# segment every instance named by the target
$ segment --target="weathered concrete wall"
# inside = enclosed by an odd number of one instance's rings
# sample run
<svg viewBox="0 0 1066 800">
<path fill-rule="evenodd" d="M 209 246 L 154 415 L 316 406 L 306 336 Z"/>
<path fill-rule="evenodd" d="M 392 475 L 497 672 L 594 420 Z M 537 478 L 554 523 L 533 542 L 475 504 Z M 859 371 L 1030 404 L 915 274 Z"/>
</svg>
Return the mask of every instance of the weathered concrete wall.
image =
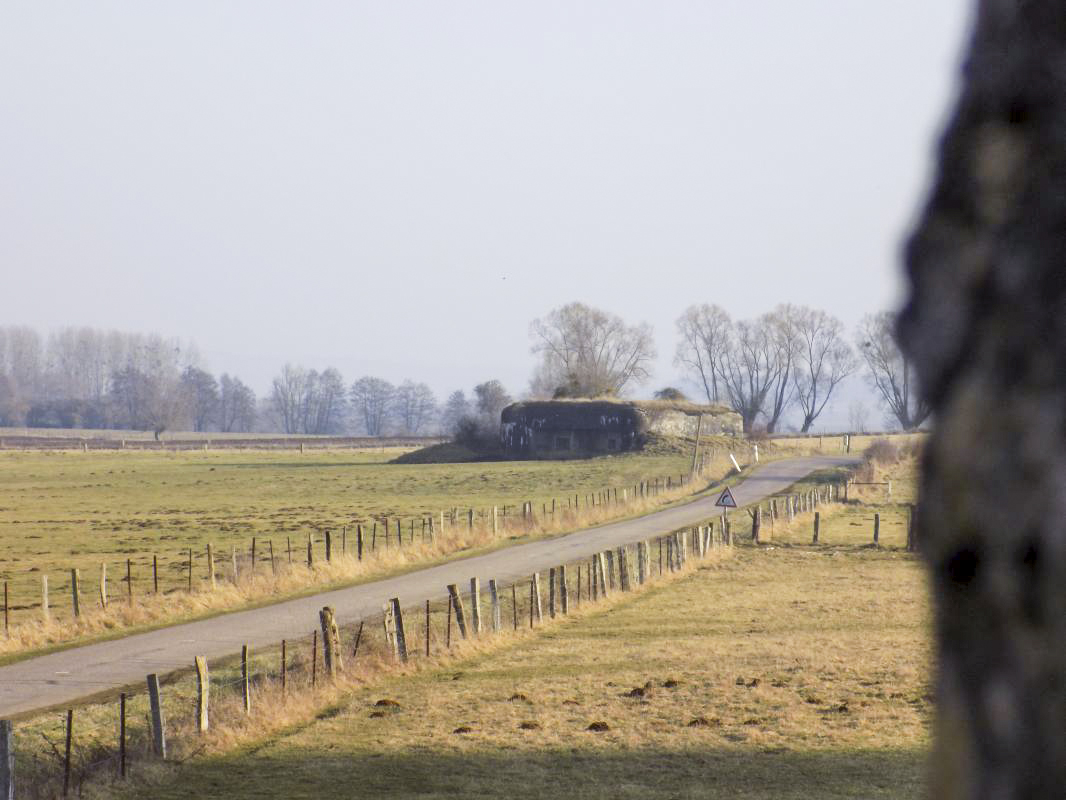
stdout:
<svg viewBox="0 0 1066 800">
<path fill-rule="evenodd" d="M 648 421 L 648 431 L 664 435 L 695 438 L 700 415 L 676 410 L 654 409 L 642 410 Z M 743 428 L 741 417 L 734 412 L 711 412 L 702 414 L 702 435 L 727 434 L 725 435 L 741 435 Z"/>
<path fill-rule="evenodd" d="M 584 454 L 622 452 L 642 448 L 647 432 L 680 437 L 695 437 L 699 416 L 703 417 L 703 434 L 708 436 L 717 434 L 738 435 L 742 430 L 742 420 L 735 412 L 715 407 L 703 407 L 686 404 L 677 408 L 659 402 L 633 403 L 602 401 L 536 401 L 514 404 L 504 409 L 501 415 L 500 441 L 505 453 L 516 458 L 545 457 L 568 457 Z"/>
</svg>

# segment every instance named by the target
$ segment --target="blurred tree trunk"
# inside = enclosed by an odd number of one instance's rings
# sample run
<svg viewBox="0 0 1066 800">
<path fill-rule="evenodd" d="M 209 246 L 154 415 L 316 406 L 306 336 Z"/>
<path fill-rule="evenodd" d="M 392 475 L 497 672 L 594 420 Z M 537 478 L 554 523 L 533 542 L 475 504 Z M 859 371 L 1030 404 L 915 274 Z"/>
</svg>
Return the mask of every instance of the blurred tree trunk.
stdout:
<svg viewBox="0 0 1066 800">
<path fill-rule="evenodd" d="M 903 346 L 914 361 L 924 393 L 932 403 L 937 426 L 927 449 L 918 524 L 921 547 L 932 568 L 937 643 L 938 723 L 932 797 L 1029 798 L 1066 797 L 1066 4 L 1049 0 L 1000 2 L 980 1 L 960 97 L 940 149 L 937 180 L 906 255 L 914 292 L 898 326 Z"/>
</svg>

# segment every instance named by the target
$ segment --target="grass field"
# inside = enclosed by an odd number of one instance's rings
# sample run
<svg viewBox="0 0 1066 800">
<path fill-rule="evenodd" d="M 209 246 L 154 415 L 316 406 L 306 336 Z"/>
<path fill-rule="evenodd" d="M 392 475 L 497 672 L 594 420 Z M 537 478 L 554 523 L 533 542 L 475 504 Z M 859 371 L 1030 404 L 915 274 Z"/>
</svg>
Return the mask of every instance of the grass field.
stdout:
<svg viewBox="0 0 1066 800">
<path fill-rule="evenodd" d="M 212 664 L 212 733 L 202 738 L 193 726 L 195 679 L 181 676 L 165 688 L 177 764 L 156 765 L 146 755 L 146 699 L 136 687 L 129 706 L 131 751 L 140 754 L 129 785 L 111 783 L 115 756 L 115 702 L 87 706 L 77 711 L 75 776 L 92 775 L 85 797 L 444 796 L 465 793 L 538 797 L 577 792 L 588 797 L 910 797 L 921 791 L 930 724 L 928 600 L 921 565 L 904 550 L 907 504 L 913 501 L 914 459 L 876 467 L 864 479 L 893 479 L 892 499 L 881 486 L 852 487 L 852 504 L 822 504 L 820 545 L 810 545 L 811 514 L 802 514 L 790 525 L 778 520 L 771 544 L 747 545 L 747 512 L 734 514 L 735 553 L 633 594 L 582 607 L 565 620 L 527 630 L 528 597 L 518 592 L 520 632 L 447 650 L 444 606 L 433 608 L 430 643 L 434 654 L 398 671 L 384 653 L 379 620 L 370 622 L 355 670 L 340 683 L 309 688 L 309 642 L 290 643 L 290 694 L 283 700 L 277 687 L 279 653 L 270 649 L 254 654 L 254 716 L 241 713 L 234 662 Z M 54 788 L 62 743 L 63 715 L 51 713 L 17 723 L 15 740 L 25 780 L 36 774 Z M 416 610 L 410 608 L 409 647 L 420 653 L 426 640 Z M 881 548 L 870 546 L 872 515 L 881 513 Z M 355 630 L 344 633 L 350 648 Z M 504 595 L 504 621 L 511 615 Z"/>
<path fill-rule="evenodd" d="M 81 570 L 83 606 L 90 614 L 101 605 L 97 595 L 101 563 L 107 563 L 112 606 L 124 606 L 126 559 L 131 561 L 134 594 L 141 599 L 152 590 L 152 559 L 158 556 L 160 592 L 170 598 L 161 607 L 178 618 L 211 608 L 243 604 L 258 597 L 296 591 L 306 585 L 330 585 L 378 575 L 487 544 L 477 537 L 438 539 L 433 549 L 410 548 L 401 556 L 396 550 L 394 528 L 390 558 L 364 564 L 358 570 L 317 566 L 314 574 L 289 576 L 279 584 L 245 586 L 228 596 L 188 598 L 183 594 L 188 585 L 188 552 L 194 554 L 194 590 L 207 586 L 206 545 L 211 542 L 220 575 L 229 576 L 231 552 L 239 554 L 242 573 L 248 572 L 251 538 L 258 537 L 258 560 L 274 546 L 279 561 L 287 560 L 287 542 L 292 542 L 297 563 L 304 561 L 307 534 L 315 533 L 316 561 L 324 557 L 320 531 L 365 523 L 368 541 L 376 521 L 401 519 L 406 540 L 422 541 L 422 518 L 455 509 L 500 507 L 515 515 L 522 502 L 533 501 L 537 514 L 555 498 L 564 509 L 576 493 L 583 504 L 600 490 L 630 486 L 653 477 L 678 476 L 690 466 L 689 454 L 669 452 L 572 461 L 410 465 L 388 463 L 399 451 L 345 451 L 297 454 L 266 451 L 144 452 L 0 452 L 0 580 L 8 582 L 13 626 L 23 623 L 28 639 L 0 640 L 0 650 L 10 652 L 101 632 L 82 617 L 79 630 L 60 629 L 71 614 L 70 585 L 72 568 Z M 41 575 L 48 575 L 52 624 L 41 627 Z M 113 627 L 145 622 L 144 616 L 123 612 L 127 618 L 96 621 Z M 725 474 L 726 457 L 721 453 L 708 474 Z M 377 533 L 375 558 L 382 552 L 383 524 Z M 565 521 L 561 518 L 543 523 L 556 532 Z M 354 551 L 354 530 L 347 551 Z M 260 576 L 271 570 L 260 563 Z M 343 545 L 338 534 L 335 553 Z"/>
<path fill-rule="evenodd" d="M 671 798 L 903 798 L 920 794 L 929 741 L 930 713 L 928 604 L 923 573 L 913 558 L 898 551 L 824 547 L 740 548 L 734 558 L 703 567 L 680 581 L 661 584 L 605 610 L 594 611 L 447 665 L 374 680 L 346 695 L 312 720 L 230 750 L 150 773 L 125 796 L 108 786 L 110 797 L 352 797 L 553 796 Z M 382 698 L 399 703 L 380 712 Z M 604 723 L 604 732 L 589 731 L 592 723 Z"/>
</svg>

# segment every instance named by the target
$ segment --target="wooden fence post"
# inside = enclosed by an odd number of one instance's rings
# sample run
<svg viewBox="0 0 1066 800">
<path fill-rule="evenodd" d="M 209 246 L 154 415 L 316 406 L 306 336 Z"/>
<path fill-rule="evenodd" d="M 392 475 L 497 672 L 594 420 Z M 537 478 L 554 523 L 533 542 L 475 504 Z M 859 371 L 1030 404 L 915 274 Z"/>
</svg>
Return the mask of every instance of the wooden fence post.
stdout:
<svg viewBox="0 0 1066 800">
<path fill-rule="evenodd" d="M 332 559 L 332 531 L 328 529 L 325 532 L 325 560 L 330 563 Z"/>
<path fill-rule="evenodd" d="M 392 598 L 389 602 L 391 609 L 391 614 L 393 625 L 393 631 L 394 651 L 396 656 L 402 663 L 406 663 L 408 659 L 408 653 L 401 607 L 400 602 L 398 598 Z"/>
<path fill-rule="evenodd" d="M 480 586 L 478 577 L 472 577 L 470 581 L 471 624 L 473 634 L 478 637 L 482 631 L 482 625 L 480 601 Z"/>
<path fill-rule="evenodd" d="M 257 537 L 253 536 L 251 540 L 250 555 L 250 573 L 254 576 L 256 571 L 257 563 Z"/>
<path fill-rule="evenodd" d="M 513 621 L 513 628 L 516 632 L 518 629 L 518 612 L 517 593 L 516 584 L 512 583 L 512 599 Z"/>
<path fill-rule="evenodd" d="M 214 564 L 213 547 L 212 543 L 208 542 L 206 546 L 207 550 L 207 556 L 209 577 L 211 589 L 213 590 L 217 588 Z"/>
<path fill-rule="evenodd" d="M 308 568 L 311 568 L 313 565 L 313 543 L 312 534 L 308 533 L 307 543 L 307 547 L 306 562 Z"/>
<path fill-rule="evenodd" d="M 281 683 L 282 693 L 283 695 L 287 693 L 287 641 L 282 638 L 281 645 L 280 663 Z"/>
<path fill-rule="evenodd" d="M 501 629 L 501 611 L 496 580 L 491 578 L 488 585 L 489 587 L 491 610 L 491 624 L 493 633 L 499 633 Z"/>
<path fill-rule="evenodd" d="M 74 617 L 80 617 L 80 570 L 75 568 L 71 570 L 71 581 L 72 603 Z"/>
<path fill-rule="evenodd" d="M 209 726 L 208 706 L 209 702 L 209 676 L 207 663 L 204 656 L 195 656 L 194 660 L 197 677 L 197 728 L 200 733 L 208 732 Z"/>
<path fill-rule="evenodd" d="M 153 743 L 154 751 L 162 760 L 166 760 L 166 746 L 165 725 L 159 681 L 155 673 L 147 675 L 147 685 L 149 696 Z"/>
<path fill-rule="evenodd" d="M 814 512 L 813 531 L 813 539 L 812 544 L 819 544 L 820 522 L 820 512 Z"/>
<path fill-rule="evenodd" d="M 241 680 L 243 707 L 244 713 L 250 715 L 251 709 L 250 682 L 250 663 L 249 665 L 250 655 L 248 645 L 242 645 L 241 656 Z"/>
<path fill-rule="evenodd" d="M 643 585 L 647 579 L 646 564 L 648 557 L 648 544 L 645 540 L 637 543 L 637 554 L 638 562 L 637 569 L 639 585 Z"/>
<path fill-rule="evenodd" d="M 566 566 L 563 565 L 558 568 L 559 591 L 560 597 L 561 613 L 566 616 L 569 612 L 569 604 L 567 578 Z"/>
<path fill-rule="evenodd" d="M 11 720 L 0 720 L 0 797 L 4 800 L 15 800 L 14 785 L 15 757 L 13 733 L 13 724 Z"/>
<path fill-rule="evenodd" d="M 101 562 L 101 566 L 99 587 L 99 591 L 101 606 L 103 609 L 107 609 L 108 601 L 107 574 L 106 569 L 106 562 Z"/>
<path fill-rule="evenodd" d="M 363 557 L 364 542 L 362 525 L 361 523 L 356 525 L 356 542 L 357 560 L 361 561 Z"/>
<path fill-rule="evenodd" d="M 627 548 L 623 547 L 618 547 L 617 552 L 620 591 L 627 592 L 631 590 L 631 586 L 630 577 L 627 560 Z"/>
<path fill-rule="evenodd" d="M 600 551 L 595 558 L 595 562 L 599 572 L 598 579 L 598 584 L 599 593 L 606 599 L 608 595 L 608 591 L 606 575 L 606 570 L 607 564 L 604 552 Z"/>
<path fill-rule="evenodd" d="M 339 669 L 343 669 L 343 659 L 338 626 L 336 621 L 334 608 L 325 605 L 320 611 L 320 623 L 322 634 L 324 661 L 326 671 L 329 676 L 334 677 Z"/>
<path fill-rule="evenodd" d="M 65 740 L 64 763 L 64 775 L 62 797 L 68 796 L 70 788 L 71 770 L 73 714 L 73 709 L 68 709 L 66 713 Z"/>
<path fill-rule="evenodd" d="M 466 616 L 461 597 L 455 584 L 449 584 L 447 588 L 454 612 L 461 638 L 465 640 L 467 637 Z"/>
<path fill-rule="evenodd" d="M 761 516 L 761 507 L 758 506 L 751 512 L 752 516 L 752 541 L 757 544 L 762 542 L 760 534 L 762 520 Z"/>
<path fill-rule="evenodd" d="M 879 540 L 879 536 L 880 518 L 879 513 L 875 513 L 874 517 L 873 538 L 873 543 L 878 546 Z"/>
<path fill-rule="evenodd" d="M 549 591 L 548 608 L 549 618 L 555 619 L 556 605 L 555 599 L 556 595 L 556 569 L 553 567 L 549 569 Z"/>
<path fill-rule="evenodd" d="M 188 548 L 187 569 L 187 590 L 190 594 L 192 591 L 192 583 L 193 561 L 193 552 L 192 548 Z"/>
<path fill-rule="evenodd" d="M 425 602 L 425 654 L 428 659 L 430 655 L 431 629 L 430 625 L 431 621 L 431 606 L 430 601 L 428 598 Z"/>
</svg>

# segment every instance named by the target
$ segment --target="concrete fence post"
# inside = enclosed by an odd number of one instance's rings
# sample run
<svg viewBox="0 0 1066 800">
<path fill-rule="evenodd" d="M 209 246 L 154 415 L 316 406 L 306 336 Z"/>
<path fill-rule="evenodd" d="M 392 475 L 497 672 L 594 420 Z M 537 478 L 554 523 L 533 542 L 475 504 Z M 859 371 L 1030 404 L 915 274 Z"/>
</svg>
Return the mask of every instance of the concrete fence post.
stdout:
<svg viewBox="0 0 1066 800">
<path fill-rule="evenodd" d="M 194 661 L 197 677 L 197 730 L 201 733 L 207 732 L 209 728 L 209 676 L 207 663 L 204 656 L 195 656 Z"/>
<path fill-rule="evenodd" d="M 166 747 L 165 724 L 160 687 L 157 675 L 153 673 L 147 676 L 147 685 L 149 696 L 153 747 L 154 751 L 162 760 L 166 760 Z"/>
</svg>

